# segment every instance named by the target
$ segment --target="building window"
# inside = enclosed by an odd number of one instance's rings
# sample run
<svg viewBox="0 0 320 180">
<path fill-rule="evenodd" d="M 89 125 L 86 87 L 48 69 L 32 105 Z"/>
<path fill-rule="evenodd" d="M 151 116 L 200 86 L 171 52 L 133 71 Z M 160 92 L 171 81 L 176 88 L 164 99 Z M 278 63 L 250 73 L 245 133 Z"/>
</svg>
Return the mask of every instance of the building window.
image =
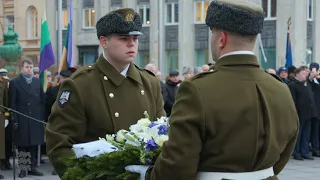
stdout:
<svg viewBox="0 0 320 180">
<path fill-rule="evenodd" d="M 178 50 L 166 50 L 166 75 L 168 75 L 171 70 L 178 70 L 178 66 L 179 62 L 178 57 Z"/>
<path fill-rule="evenodd" d="M 308 21 L 312 21 L 313 19 L 313 0 L 307 0 L 307 19 Z"/>
<path fill-rule="evenodd" d="M 208 63 L 209 57 L 208 49 L 197 49 L 199 50 L 195 50 L 195 58 L 196 62 L 195 63 L 196 67 L 200 67 L 203 66 L 203 65 Z"/>
<path fill-rule="evenodd" d="M 177 3 L 166 3 L 166 24 L 169 25 L 177 24 L 179 21 L 179 4 Z"/>
<path fill-rule="evenodd" d="M 80 46 L 78 47 L 79 53 L 79 64 L 83 66 L 90 64 L 96 63 L 94 62 L 97 60 L 98 56 L 98 46 Z"/>
<path fill-rule="evenodd" d="M 207 11 L 209 4 L 209 2 L 207 1 L 196 1 L 194 6 L 194 19 L 195 23 L 205 23 L 205 20 Z"/>
<path fill-rule="evenodd" d="M 82 4 L 83 12 L 83 28 L 86 29 L 90 29 L 94 28 L 95 24 L 95 12 L 96 12 L 94 8 L 94 0 L 83 0 L 83 6 Z"/>
<path fill-rule="evenodd" d="M 31 6 L 31 7 L 28 8 L 27 13 L 27 30 L 28 38 L 37 38 L 38 36 L 38 13 L 36 8 Z"/>
<path fill-rule="evenodd" d="M 150 51 L 148 50 L 142 50 L 138 51 L 138 57 L 137 55 L 138 62 L 139 63 L 137 63 L 139 67 L 143 67 L 143 68 L 149 63 L 150 55 Z"/>
<path fill-rule="evenodd" d="M 60 22 L 64 23 L 62 25 L 62 29 L 65 29 L 63 30 L 67 29 L 68 25 L 68 17 L 69 13 L 68 10 L 63 10 L 62 14 L 63 18 L 62 16 L 63 20 Z"/>
<path fill-rule="evenodd" d="M 277 14 L 276 15 L 277 9 L 277 0 L 262 0 L 262 5 L 263 9 L 266 14 L 266 20 L 273 20 L 275 19 Z"/>
<path fill-rule="evenodd" d="M 138 10 L 139 14 L 142 19 L 142 25 L 145 26 L 149 26 L 150 24 L 150 6 L 148 5 L 140 5 L 139 7 L 138 5 Z"/>
<path fill-rule="evenodd" d="M 88 9 L 83 9 L 83 28 L 94 28 L 95 24 L 95 10 L 91 8 L 86 8 Z"/>
</svg>

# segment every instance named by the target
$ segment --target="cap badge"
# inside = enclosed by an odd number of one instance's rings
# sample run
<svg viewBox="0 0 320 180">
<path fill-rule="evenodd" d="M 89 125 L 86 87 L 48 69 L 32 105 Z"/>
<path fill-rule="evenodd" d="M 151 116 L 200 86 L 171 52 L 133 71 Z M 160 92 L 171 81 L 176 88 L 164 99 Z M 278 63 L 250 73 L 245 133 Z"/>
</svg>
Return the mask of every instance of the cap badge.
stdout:
<svg viewBox="0 0 320 180">
<path fill-rule="evenodd" d="M 125 15 L 125 21 L 132 22 L 133 22 L 134 18 L 134 13 L 130 12 L 129 12 Z"/>
</svg>

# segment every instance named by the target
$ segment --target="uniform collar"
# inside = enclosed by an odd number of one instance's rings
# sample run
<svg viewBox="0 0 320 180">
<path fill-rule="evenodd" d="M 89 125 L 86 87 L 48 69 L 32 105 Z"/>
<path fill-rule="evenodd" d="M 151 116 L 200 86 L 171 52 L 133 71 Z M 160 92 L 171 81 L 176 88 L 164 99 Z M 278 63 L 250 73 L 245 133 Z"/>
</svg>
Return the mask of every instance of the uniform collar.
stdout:
<svg viewBox="0 0 320 180">
<path fill-rule="evenodd" d="M 257 57 L 255 55 L 249 54 L 231 54 L 231 56 L 228 52 L 229 55 L 223 56 L 216 62 L 215 66 L 235 65 L 253 65 L 259 67 L 260 67 L 259 62 L 258 64 Z"/>
<path fill-rule="evenodd" d="M 232 52 L 227 53 L 223 55 L 219 58 L 219 59 L 226 56 L 235 55 L 246 54 L 253 55 L 255 54 L 251 51 L 234 51 Z"/>
<path fill-rule="evenodd" d="M 124 76 L 125 78 L 127 76 L 127 72 L 129 68 L 129 64 L 130 65 L 129 63 L 126 67 L 120 74 Z M 105 59 L 106 60 L 111 64 L 106 57 L 103 51 L 102 54 Z"/>
<path fill-rule="evenodd" d="M 120 73 L 104 58 L 102 54 L 101 54 L 96 63 L 98 68 L 102 71 L 104 75 L 108 77 L 116 86 L 120 86 L 126 77 L 124 76 Z M 141 76 L 137 69 L 133 63 L 131 63 L 127 66 L 126 71 L 127 77 L 137 82 L 143 86 Z"/>
</svg>

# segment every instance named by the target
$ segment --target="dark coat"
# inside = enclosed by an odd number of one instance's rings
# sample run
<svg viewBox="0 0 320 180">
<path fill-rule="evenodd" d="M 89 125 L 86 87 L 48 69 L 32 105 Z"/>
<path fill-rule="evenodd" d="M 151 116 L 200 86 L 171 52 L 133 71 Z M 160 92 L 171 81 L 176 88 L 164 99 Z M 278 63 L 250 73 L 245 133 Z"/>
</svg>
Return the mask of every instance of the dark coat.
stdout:
<svg viewBox="0 0 320 180">
<path fill-rule="evenodd" d="M 46 116 L 45 120 L 47 121 L 48 120 L 51 113 L 51 109 L 54 103 L 55 102 L 58 95 L 59 89 L 61 85 L 57 85 L 59 86 L 52 87 L 47 90 L 46 95 Z"/>
<path fill-rule="evenodd" d="M 161 81 L 160 80 L 161 92 L 163 98 L 163 102 L 166 102 L 168 97 L 168 95 L 166 89 L 166 85 Z"/>
<path fill-rule="evenodd" d="M 29 86 L 26 81 L 25 78 L 20 75 L 14 79 L 10 80 L 9 93 L 9 105 L 12 109 L 24 114 L 32 117 L 39 120 L 44 120 L 45 96 L 40 80 L 36 78 L 32 78 L 32 82 Z M 23 116 L 14 113 L 14 121 L 18 123 L 18 128 L 15 135 L 15 139 L 18 146 L 24 146 L 39 145 L 44 143 L 44 125 L 40 123 Z"/>
<path fill-rule="evenodd" d="M 309 81 L 300 82 L 299 80 L 295 79 L 289 83 L 289 88 L 291 92 L 296 108 L 298 115 L 300 120 L 310 120 L 318 115 L 316 115 L 314 97 L 311 86 L 309 82 Z"/>
<path fill-rule="evenodd" d="M 174 103 L 175 101 L 175 97 L 177 92 L 178 86 L 178 84 L 182 82 L 176 83 L 172 82 L 171 80 L 167 80 L 165 85 L 167 96 L 164 100 L 164 108 L 166 112 L 168 117 L 171 115 L 171 111 Z"/>
<path fill-rule="evenodd" d="M 4 123 L 6 118 L 5 115 L 6 110 L 1 108 L 0 109 L 0 159 L 4 159 L 5 157 L 5 130 Z M 8 106 L 8 81 L 2 78 L 0 78 L 0 104 L 4 106 Z"/>
<path fill-rule="evenodd" d="M 193 79 L 182 82 L 178 90 L 170 119 L 169 140 L 163 144 L 162 152 L 157 159 L 154 166 L 149 168 L 146 179 L 157 180 L 161 179 L 170 180 L 196 180 L 196 172 L 251 172 L 272 167 L 276 176 L 280 173 L 292 155 L 298 133 L 298 116 L 288 87 L 259 68 L 259 64 L 256 57 L 252 55 L 231 55 L 220 58 L 211 71 L 198 74 Z M 226 79 L 232 79 L 232 82 L 226 82 Z M 278 179 L 275 175 L 272 179 Z"/>
<path fill-rule="evenodd" d="M 314 96 L 314 97 L 316 108 L 315 107 L 317 114 L 317 118 L 320 119 L 320 84 L 319 84 L 318 84 L 313 80 L 310 81 L 310 82 Z M 318 82 L 320 83 L 320 79 L 318 79 Z"/>
</svg>

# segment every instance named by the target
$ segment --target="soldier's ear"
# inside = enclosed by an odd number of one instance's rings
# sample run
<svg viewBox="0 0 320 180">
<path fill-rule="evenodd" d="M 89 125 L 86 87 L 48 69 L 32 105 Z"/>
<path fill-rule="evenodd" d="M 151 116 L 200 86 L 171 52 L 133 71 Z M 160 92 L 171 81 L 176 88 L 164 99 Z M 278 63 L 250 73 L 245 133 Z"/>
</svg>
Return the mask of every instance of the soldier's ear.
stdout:
<svg viewBox="0 0 320 180">
<path fill-rule="evenodd" d="M 100 45 L 104 48 L 106 48 L 108 43 L 108 38 L 103 36 L 100 36 L 99 41 L 100 41 Z"/>
</svg>

